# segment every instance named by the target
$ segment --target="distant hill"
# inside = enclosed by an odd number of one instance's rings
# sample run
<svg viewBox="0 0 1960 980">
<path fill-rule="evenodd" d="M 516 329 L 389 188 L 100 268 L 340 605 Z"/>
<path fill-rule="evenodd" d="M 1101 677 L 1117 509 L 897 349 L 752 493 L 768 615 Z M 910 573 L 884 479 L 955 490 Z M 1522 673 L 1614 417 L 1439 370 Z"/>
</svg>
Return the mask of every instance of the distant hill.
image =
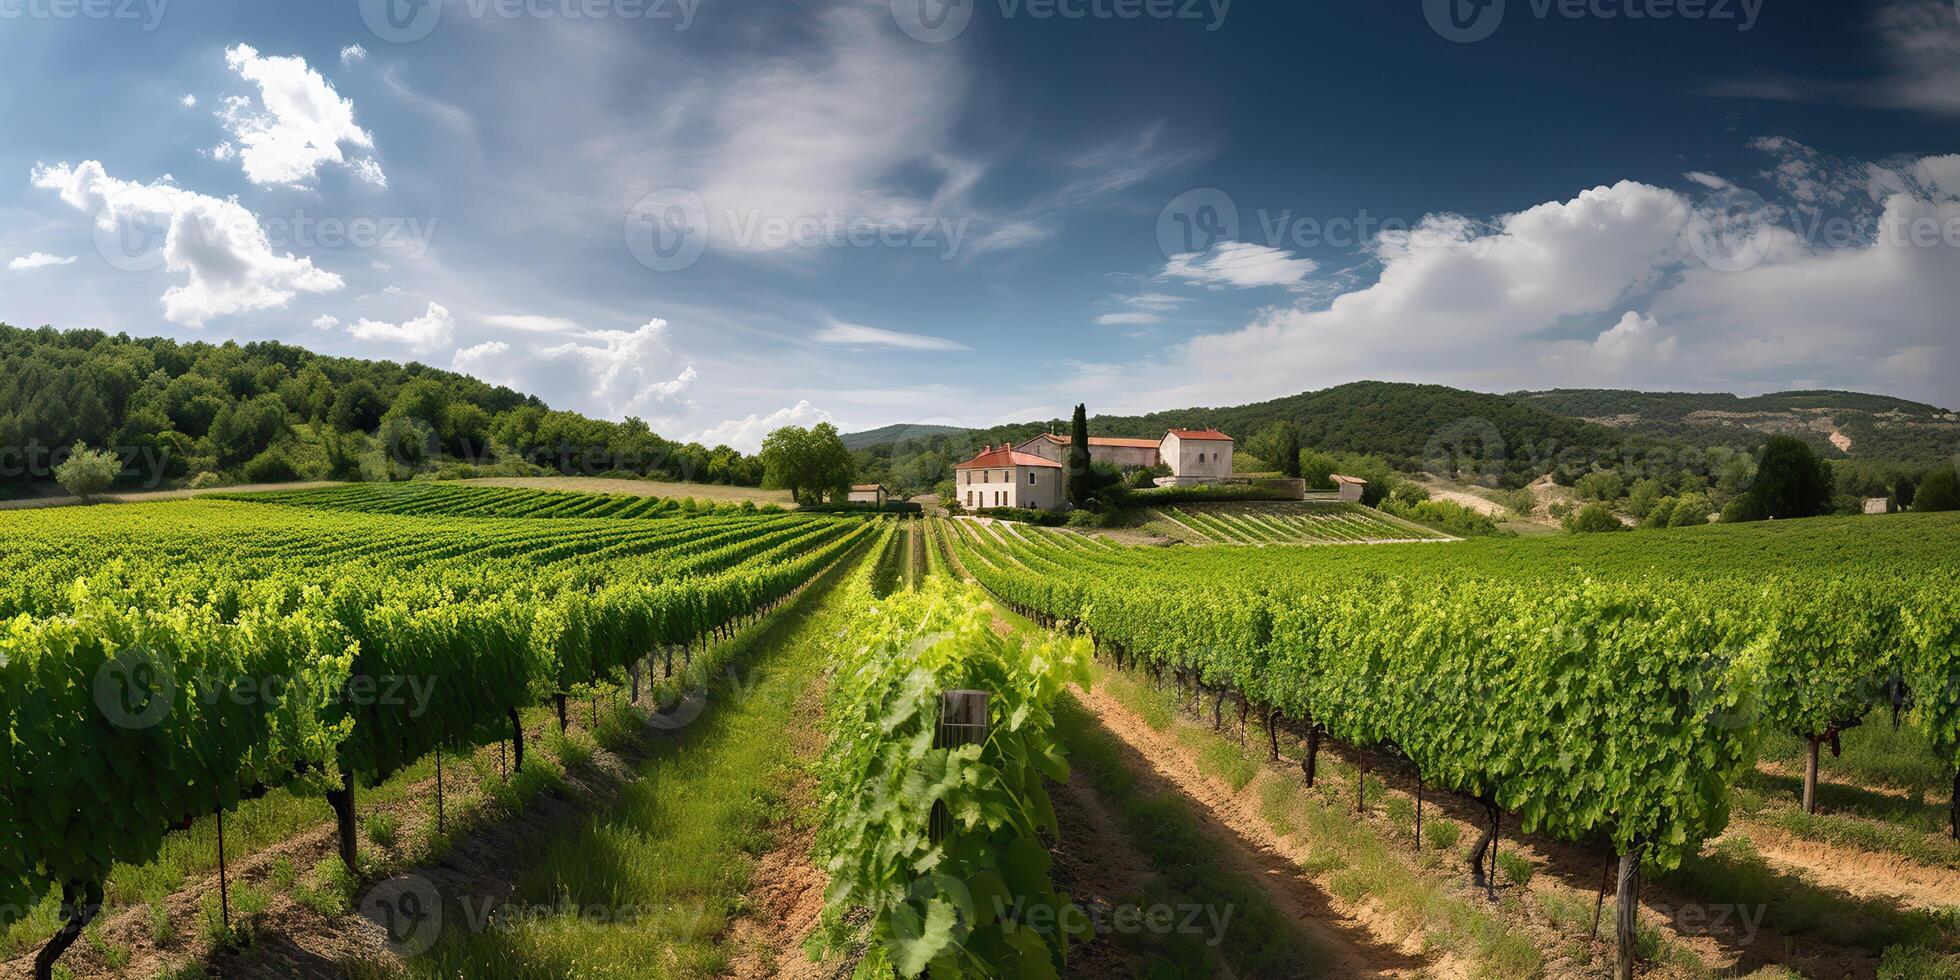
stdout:
<svg viewBox="0 0 1960 980">
<path fill-rule="evenodd" d="M 842 440 L 847 448 L 854 451 L 888 443 L 898 443 L 935 436 L 957 435 L 975 431 L 956 427 L 939 425 L 901 423 L 870 430 L 842 435 Z"/>
<path fill-rule="evenodd" d="M 1521 476 L 1546 471 L 1553 456 L 1591 459 L 1625 452 L 1630 439 L 1643 444 L 1645 440 L 1611 428 L 1565 417 L 1511 397 L 1439 386 L 1365 381 L 1243 406 L 1177 409 L 1138 416 L 1093 416 L 1090 428 L 1098 436 L 1155 438 L 1171 427 L 1219 428 L 1243 442 L 1277 421 L 1290 420 L 1301 426 L 1305 446 L 1324 451 L 1381 455 L 1397 466 L 1415 469 L 1434 456 L 1465 450 L 1480 454 L 1501 444 L 1507 468 Z M 845 436 L 846 445 L 887 456 L 929 451 L 958 457 L 988 443 L 1018 442 L 1047 431 L 1068 432 L 1067 420 L 1058 419 L 973 430 L 916 427 L 935 430 L 921 436 L 877 437 L 915 427 L 895 426 Z"/>
<path fill-rule="evenodd" d="M 1952 458 L 1960 449 L 1960 414 L 1934 406 L 1885 396 L 1833 390 L 1783 392 L 1747 398 L 1724 393 L 1656 393 L 1616 390 L 1566 390 L 1515 392 L 1509 397 L 1544 410 L 1649 437 L 1698 446 L 1753 447 L 1774 434 L 1789 434 L 1805 439 L 1829 457 L 1926 464 Z"/>
</svg>

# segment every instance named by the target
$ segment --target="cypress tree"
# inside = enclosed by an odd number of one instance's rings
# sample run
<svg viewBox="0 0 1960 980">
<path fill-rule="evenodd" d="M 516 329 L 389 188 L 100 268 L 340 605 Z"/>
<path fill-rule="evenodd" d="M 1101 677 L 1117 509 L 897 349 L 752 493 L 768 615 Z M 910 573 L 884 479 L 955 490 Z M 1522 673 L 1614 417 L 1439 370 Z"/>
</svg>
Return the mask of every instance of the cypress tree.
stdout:
<svg viewBox="0 0 1960 980">
<path fill-rule="evenodd" d="M 1078 507 L 1086 506 L 1092 493 L 1091 481 L 1091 460 L 1085 404 L 1078 404 L 1074 410 L 1072 425 L 1072 437 L 1068 463 L 1066 491 L 1069 502 Z"/>
</svg>

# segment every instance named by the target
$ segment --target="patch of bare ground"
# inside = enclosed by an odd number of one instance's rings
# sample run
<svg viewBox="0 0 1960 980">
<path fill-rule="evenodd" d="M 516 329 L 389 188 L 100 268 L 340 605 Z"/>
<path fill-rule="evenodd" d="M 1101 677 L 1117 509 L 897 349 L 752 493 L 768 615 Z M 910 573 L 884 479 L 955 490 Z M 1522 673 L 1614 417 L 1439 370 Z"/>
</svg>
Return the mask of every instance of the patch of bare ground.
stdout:
<svg viewBox="0 0 1960 980">
<path fill-rule="evenodd" d="M 1896 854 L 1840 846 L 1791 835 L 1776 828 L 1736 818 L 1725 836 L 1745 835 L 1759 854 L 1774 866 L 1790 869 L 1823 888 L 1865 899 L 1882 900 L 1905 907 L 1933 910 L 1960 906 L 1960 871 L 1930 867 Z"/>
<path fill-rule="evenodd" d="M 783 792 L 789 816 L 773 827 L 773 845 L 758 858 L 750 876 L 747 914 L 732 923 L 727 939 L 734 952 L 726 974 L 741 980 L 762 980 L 773 977 L 794 980 L 821 980 L 848 975 L 848 965 L 837 962 L 813 962 L 803 947 L 820 924 L 828 875 L 812 861 L 817 780 L 810 763 L 822 757 L 825 742 L 819 727 L 811 722 L 792 729 L 791 755 L 801 763 Z M 821 681 L 811 684 L 798 699 L 795 717 L 812 720 L 820 716 L 825 686 Z"/>
<path fill-rule="evenodd" d="M 1116 820 L 1084 779 L 1077 775 L 1050 792 L 1060 834 L 1051 847 L 1053 884 L 1083 907 L 1109 909 L 1131 896 L 1141 893 L 1153 874 L 1148 864 L 1118 828 Z M 1067 975 L 1085 980 L 1115 980 L 1135 975 L 1131 965 L 1108 936 L 1100 935 L 1070 948 Z"/>
<path fill-rule="evenodd" d="M 1076 688 L 1072 693 L 1124 747 L 1124 763 L 1144 782 L 1181 795 L 1199 805 L 1204 832 L 1223 845 L 1234 869 L 1257 881 L 1275 906 L 1296 923 L 1315 945 L 1329 954 L 1329 975 L 1344 977 L 1468 977 L 1469 965 L 1448 954 L 1437 956 L 1423 949 L 1418 936 L 1391 928 L 1367 907 L 1349 907 L 1322 889 L 1301 867 L 1309 855 L 1303 843 L 1277 835 L 1259 813 L 1256 795 L 1235 791 L 1199 766 L 1173 735 L 1157 732 L 1107 693 Z"/>
</svg>

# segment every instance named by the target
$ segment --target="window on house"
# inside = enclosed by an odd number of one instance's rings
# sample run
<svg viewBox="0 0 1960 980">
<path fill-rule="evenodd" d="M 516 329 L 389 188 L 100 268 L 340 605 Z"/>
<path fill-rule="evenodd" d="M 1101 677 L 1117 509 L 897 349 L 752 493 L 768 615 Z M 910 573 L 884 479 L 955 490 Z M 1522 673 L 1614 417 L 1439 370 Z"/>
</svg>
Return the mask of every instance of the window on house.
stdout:
<svg viewBox="0 0 1960 980">
<path fill-rule="evenodd" d="M 1033 486 L 1037 484 L 1037 474 L 1033 472 L 1028 473 L 1029 479 L 1029 485 Z"/>
</svg>

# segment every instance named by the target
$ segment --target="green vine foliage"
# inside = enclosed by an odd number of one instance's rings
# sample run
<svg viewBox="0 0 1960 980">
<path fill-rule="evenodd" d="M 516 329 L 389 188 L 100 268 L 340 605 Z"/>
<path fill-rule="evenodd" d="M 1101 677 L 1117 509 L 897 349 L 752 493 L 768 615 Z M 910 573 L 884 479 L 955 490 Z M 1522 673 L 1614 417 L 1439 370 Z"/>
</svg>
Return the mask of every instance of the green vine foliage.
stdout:
<svg viewBox="0 0 1960 980">
<path fill-rule="evenodd" d="M 994 594 L 1067 630 L 1080 630 L 1151 669 L 1179 672 L 1351 743 L 1407 757 L 1430 784 L 1486 800 L 1518 814 L 1525 828 L 1576 840 L 1605 840 L 1662 868 L 1672 867 L 1727 824 L 1730 785 L 1753 762 L 1763 729 L 1821 733 L 1863 717 L 1904 658 L 1919 720 L 1945 752 L 1955 751 L 1955 590 L 1938 551 L 1903 537 L 1837 551 L 1786 527 L 1710 555 L 1588 546 L 1592 573 L 1567 565 L 1571 551 L 1469 545 L 1332 549 L 1315 554 L 1294 549 L 1125 549 L 1061 533 L 1022 529 L 1006 536 L 966 526 L 954 532 L 962 565 Z M 1817 525 L 1820 542 L 1843 536 L 1839 526 Z"/>
<path fill-rule="evenodd" d="M 1086 682 L 1090 648 L 1081 639 L 1026 643 L 994 633 L 986 602 L 969 588 L 931 577 L 921 590 L 874 599 L 869 568 L 857 584 L 864 608 L 841 638 L 824 718 L 828 744 L 823 774 L 818 854 L 831 876 L 826 915 L 834 926 L 856 908 L 870 911 L 869 951 L 857 975 L 949 978 L 1058 977 L 1072 940 L 1087 936 L 1088 918 L 1052 885 L 1046 839 L 1057 832 L 1045 782 L 1066 780 L 1067 766 L 1054 734 L 1053 704 L 1070 682 Z M 990 732 L 984 745 L 934 748 L 940 693 L 957 688 L 989 692 Z M 936 842 L 930 830 L 935 805 L 950 816 L 951 832 Z"/>
<path fill-rule="evenodd" d="M 152 860 L 169 831 L 262 789 L 345 769 L 378 780 L 441 747 L 464 748 L 507 733 L 510 713 L 573 686 L 618 678 L 628 665 L 665 647 L 695 642 L 783 598 L 863 541 L 877 525 L 853 518 L 726 514 L 641 520 L 516 520 L 386 516 L 270 505 L 188 502 L 141 507 L 0 515 L 0 536 L 20 544 L 0 579 L 0 885 L 0 926 L 13 921 L 56 886 L 101 881 L 114 864 Z"/>
</svg>

